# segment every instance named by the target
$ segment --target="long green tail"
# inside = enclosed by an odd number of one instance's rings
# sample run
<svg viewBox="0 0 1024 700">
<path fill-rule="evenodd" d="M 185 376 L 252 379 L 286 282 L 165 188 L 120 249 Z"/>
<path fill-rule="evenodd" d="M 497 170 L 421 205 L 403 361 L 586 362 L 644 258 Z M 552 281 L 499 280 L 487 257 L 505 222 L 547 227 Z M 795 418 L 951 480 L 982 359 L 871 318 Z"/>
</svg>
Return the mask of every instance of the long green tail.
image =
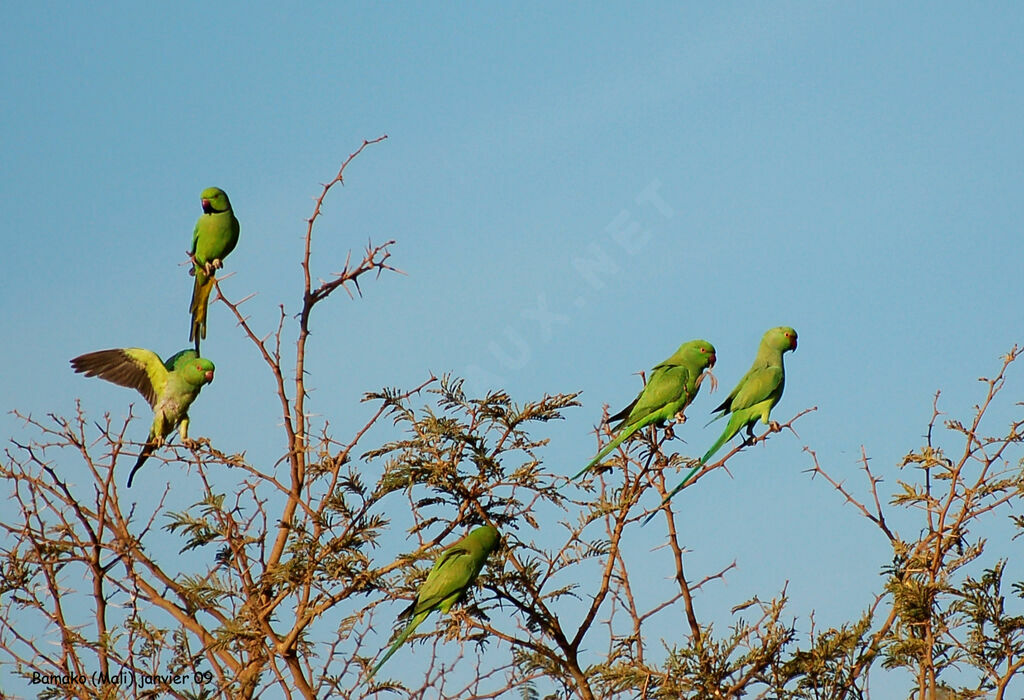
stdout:
<svg viewBox="0 0 1024 700">
<path fill-rule="evenodd" d="M 429 609 L 413 617 L 413 618 L 394 642 L 387 651 L 383 657 L 372 669 L 366 679 L 366 683 L 369 683 L 377 672 L 383 665 L 397 650 L 425 619 L 433 609 Z"/>
<path fill-rule="evenodd" d="M 643 525 L 647 524 L 655 515 L 658 511 L 670 501 L 672 497 L 685 487 L 686 483 L 700 470 L 704 467 L 710 458 L 727 442 L 739 432 L 745 421 L 737 419 L 737 414 L 733 413 L 730 417 L 729 423 L 716 441 L 700 459 L 698 463 L 687 475 L 680 484 L 667 494 L 660 505 L 644 520 Z"/>
<path fill-rule="evenodd" d="M 625 428 L 607 445 L 581 470 L 573 476 L 571 480 L 577 479 L 597 464 L 609 453 L 633 434 L 646 425 L 641 420 L 641 422 Z"/>
<path fill-rule="evenodd" d="M 736 435 L 746 422 L 745 417 L 740 416 L 739 413 L 733 413 L 730 417 L 728 424 L 718 439 L 707 451 L 703 456 L 700 461 L 702 465 L 707 463 L 708 461 L 722 446 Z"/>
<path fill-rule="evenodd" d="M 701 465 L 705 464 L 732 436 L 727 428 L 717 440 L 700 459 Z"/>
<path fill-rule="evenodd" d="M 197 266 L 195 273 L 195 282 L 190 307 L 191 320 L 189 340 L 194 340 L 196 352 L 199 355 L 199 344 L 201 339 L 205 339 L 206 333 L 207 310 L 209 297 L 213 286 L 213 276 L 209 277 Z"/>
</svg>

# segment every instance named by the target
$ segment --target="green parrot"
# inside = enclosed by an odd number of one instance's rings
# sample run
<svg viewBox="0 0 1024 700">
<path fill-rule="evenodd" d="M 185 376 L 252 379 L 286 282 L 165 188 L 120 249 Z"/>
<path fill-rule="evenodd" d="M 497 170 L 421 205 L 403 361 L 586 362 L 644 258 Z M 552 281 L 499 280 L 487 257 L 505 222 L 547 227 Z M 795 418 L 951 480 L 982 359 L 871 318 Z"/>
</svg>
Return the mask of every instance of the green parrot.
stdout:
<svg viewBox="0 0 1024 700">
<path fill-rule="evenodd" d="M 745 426 L 748 440 L 753 438 L 753 427 L 759 418 L 762 423 L 769 424 L 771 410 L 779 401 L 783 393 L 785 379 L 783 353 L 797 348 L 797 333 L 793 328 L 782 326 L 768 330 L 762 339 L 752 366 L 726 398 L 713 412 L 721 412 L 711 422 L 730 414 L 728 423 L 722 434 L 700 460 L 702 465 Z"/>
<path fill-rule="evenodd" d="M 473 530 L 441 553 L 432 567 L 418 593 L 416 599 L 399 617 L 413 616 L 381 659 L 373 668 L 367 677 L 368 683 L 381 667 L 397 650 L 425 619 L 436 609 L 445 615 L 455 603 L 461 599 L 480 572 L 486 560 L 499 544 L 499 533 L 495 527 L 488 525 Z"/>
<path fill-rule="evenodd" d="M 722 434 L 678 486 L 666 495 L 661 504 L 663 507 L 703 467 L 711 456 L 743 428 L 747 428 L 748 438 L 753 438 L 753 426 L 758 419 L 767 424 L 771 410 L 781 398 L 784 386 L 783 353 L 797 348 L 797 332 L 791 327 L 776 327 L 766 332 L 762 339 L 753 365 L 723 402 L 713 412 L 722 412 L 708 423 L 723 417 L 727 413 L 731 413 L 730 419 Z M 653 518 L 657 509 L 644 520 L 644 526 Z"/>
<path fill-rule="evenodd" d="M 215 368 L 212 362 L 199 356 L 191 349 L 181 350 L 164 362 L 152 351 L 139 348 L 103 350 L 82 355 L 69 361 L 75 372 L 83 373 L 88 377 L 96 376 L 116 384 L 138 390 L 154 411 L 154 419 L 146 442 L 129 476 L 127 487 L 131 487 L 134 475 L 150 455 L 163 444 L 166 437 L 176 428 L 183 443 L 189 443 L 187 432 L 189 423 L 187 411 L 205 384 L 212 382 Z"/>
<path fill-rule="evenodd" d="M 189 340 L 194 340 L 197 356 L 200 351 L 200 340 L 206 338 L 207 305 L 214 281 L 214 271 L 222 267 L 223 261 L 233 250 L 238 242 L 240 226 L 233 212 L 227 194 L 219 188 L 211 187 L 201 191 L 201 201 L 203 212 L 195 226 L 189 256 L 194 265 L 192 272 L 196 276 L 190 306 L 191 322 Z"/>
<path fill-rule="evenodd" d="M 653 368 L 649 380 L 633 402 L 607 420 L 621 422 L 611 430 L 619 431 L 618 435 L 595 456 L 582 470 L 571 478 L 575 480 L 601 461 L 605 456 L 637 431 L 651 424 L 663 425 L 685 409 L 698 393 L 704 370 L 714 366 L 716 358 L 715 349 L 709 341 L 697 339 L 682 344 L 673 355 Z"/>
</svg>

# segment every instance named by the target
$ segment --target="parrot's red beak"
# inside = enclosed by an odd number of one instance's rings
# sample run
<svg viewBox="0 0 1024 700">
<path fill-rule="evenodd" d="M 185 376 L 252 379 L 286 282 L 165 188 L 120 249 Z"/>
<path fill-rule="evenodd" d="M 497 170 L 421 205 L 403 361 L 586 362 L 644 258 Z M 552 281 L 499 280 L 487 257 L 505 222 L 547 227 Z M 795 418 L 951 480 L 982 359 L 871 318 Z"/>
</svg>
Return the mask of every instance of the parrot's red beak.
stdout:
<svg viewBox="0 0 1024 700">
<path fill-rule="evenodd" d="M 798 343 L 797 338 L 793 338 L 792 341 L 792 350 L 796 351 L 795 350 L 797 349 L 797 345 Z"/>
<path fill-rule="evenodd" d="M 213 381 L 214 375 L 214 374 L 213 370 L 208 370 L 205 374 L 206 381 L 209 383 Z"/>
<path fill-rule="evenodd" d="M 211 205 L 209 200 L 205 198 L 201 200 L 202 209 L 206 214 L 212 213 L 213 209 L 212 205 Z"/>
<path fill-rule="evenodd" d="M 709 362 L 708 366 L 709 368 L 713 368 L 715 364 L 716 360 L 716 356 L 715 354 L 711 354 L 709 358 Z"/>
</svg>

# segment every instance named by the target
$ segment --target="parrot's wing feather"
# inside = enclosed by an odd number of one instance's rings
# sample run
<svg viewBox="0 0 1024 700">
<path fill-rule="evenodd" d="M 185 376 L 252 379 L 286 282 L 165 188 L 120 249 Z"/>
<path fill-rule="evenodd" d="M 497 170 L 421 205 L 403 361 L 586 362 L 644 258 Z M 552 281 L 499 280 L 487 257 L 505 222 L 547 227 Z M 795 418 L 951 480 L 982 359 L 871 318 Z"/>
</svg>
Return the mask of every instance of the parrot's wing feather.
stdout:
<svg viewBox="0 0 1024 700">
<path fill-rule="evenodd" d="M 71 360 L 73 369 L 90 377 L 96 376 L 121 386 L 137 389 L 146 400 L 151 407 L 155 407 L 156 401 L 166 385 L 169 373 L 158 356 L 151 351 L 139 348 L 125 348 L 99 351 L 82 355 Z"/>
<path fill-rule="evenodd" d="M 414 608 L 411 612 L 415 614 L 435 609 L 446 599 L 468 586 L 475 572 L 476 557 L 468 549 L 461 547 L 452 547 L 441 554 L 435 562 L 420 591 Z"/>
<path fill-rule="evenodd" d="M 609 416 L 607 422 L 609 424 L 625 420 L 629 415 L 640 399 L 643 392 L 641 391 L 634 400 L 622 409 L 613 415 Z"/>
<path fill-rule="evenodd" d="M 682 366 L 659 368 L 654 372 L 635 403 L 630 416 L 632 425 L 673 403 L 678 402 L 685 392 L 691 376 L 689 368 Z"/>
<path fill-rule="evenodd" d="M 232 214 L 231 227 L 231 233 L 221 257 L 225 257 L 233 251 L 237 244 L 239 238 L 240 226 L 236 218 Z"/>
<path fill-rule="evenodd" d="M 750 371 L 731 404 L 731 411 L 735 412 L 750 407 L 767 399 L 775 392 L 782 382 L 784 375 L 782 367 L 776 366 L 769 366 Z"/>
<path fill-rule="evenodd" d="M 437 558 L 417 596 L 412 619 L 380 660 L 368 674 L 367 683 L 372 678 L 383 664 L 434 609 L 446 614 L 451 607 L 462 595 L 478 574 L 489 554 L 499 545 L 498 531 L 492 526 L 485 526 L 474 530 L 457 542 L 444 550 Z"/>
<path fill-rule="evenodd" d="M 709 424 L 729 411 L 730 406 L 735 394 L 731 394 L 725 398 L 722 403 L 712 410 L 712 413 L 718 413 L 720 414 L 707 423 Z"/>
<path fill-rule="evenodd" d="M 636 432 L 652 423 L 673 419 L 673 415 L 666 415 L 666 409 L 675 405 L 678 411 L 680 402 L 685 396 L 691 381 L 699 373 L 692 368 L 682 365 L 659 365 L 636 400 L 628 407 L 629 413 L 615 429 L 619 431 L 613 440 L 603 448 L 599 452 L 587 465 L 573 476 L 571 480 L 575 480 L 601 461 L 606 455 Z M 621 418 L 626 409 L 608 420 Z M 693 396 L 686 397 L 686 403 L 692 400 Z"/>
<path fill-rule="evenodd" d="M 452 561 L 471 554 L 469 550 L 464 546 L 454 545 L 444 550 L 435 561 L 431 569 L 431 574 L 438 572 Z"/>
<path fill-rule="evenodd" d="M 751 369 L 742 377 L 734 388 L 716 408 L 711 412 L 722 414 L 713 419 L 709 423 L 726 414 L 732 410 L 733 401 L 746 384 L 748 380 L 755 370 Z"/>
<path fill-rule="evenodd" d="M 371 679 L 379 669 L 396 651 L 432 611 L 439 609 L 443 603 L 455 593 L 460 593 L 469 583 L 473 574 L 473 553 L 462 547 L 453 545 L 438 556 L 416 598 L 411 605 L 400 613 L 399 618 L 410 616 L 413 617 L 368 675 L 367 682 Z M 461 570 L 465 570 L 465 575 L 460 577 Z"/>
<path fill-rule="evenodd" d="M 418 594 L 415 614 L 434 609 L 446 613 L 455 602 L 460 599 L 481 570 L 490 553 L 497 545 L 498 540 L 497 531 L 492 527 L 482 527 L 476 529 L 443 551 L 434 564 Z"/>
</svg>

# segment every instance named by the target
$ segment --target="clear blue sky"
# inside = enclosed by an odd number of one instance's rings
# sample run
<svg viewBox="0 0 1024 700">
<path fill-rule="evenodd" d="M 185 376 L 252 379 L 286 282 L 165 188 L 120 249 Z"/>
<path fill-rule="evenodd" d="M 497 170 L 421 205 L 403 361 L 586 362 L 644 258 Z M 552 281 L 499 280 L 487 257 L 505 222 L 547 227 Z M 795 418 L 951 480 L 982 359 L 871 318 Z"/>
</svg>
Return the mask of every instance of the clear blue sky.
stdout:
<svg viewBox="0 0 1024 700">
<path fill-rule="evenodd" d="M 736 558 L 740 569 L 697 603 L 706 618 L 728 620 L 727 608 L 755 593 L 767 598 L 789 580 L 794 615 L 832 625 L 863 609 L 889 556 L 885 542 L 822 482 L 809 480 L 804 444 L 816 450 L 829 470 L 857 485 L 861 445 L 893 486 L 898 459 L 921 444 L 935 390 L 949 414 L 962 418 L 982 395 L 976 378 L 996 371 L 1000 355 L 1021 340 L 1021 241 L 1024 89 L 1024 9 L 1018 4 L 834 3 L 548 5 L 543 3 L 317 5 L 6 3 L 0 11 L 2 224 L 3 409 L 70 414 L 78 396 L 89 414 L 123 416 L 134 393 L 70 373 L 68 358 L 105 347 L 144 346 L 166 355 L 187 345 L 189 283 L 182 263 L 204 186 L 227 189 L 243 228 L 225 289 L 236 298 L 257 292 L 247 307 L 257 327 L 272 331 L 279 302 L 298 310 L 300 242 L 314 194 L 362 139 L 389 135 L 350 166 L 345 189 L 332 194 L 314 245 L 314 270 L 323 277 L 340 269 L 348 250 L 394 237 L 394 263 L 409 274 L 366 283 L 361 301 L 336 296 L 313 320 L 313 409 L 344 433 L 367 416 L 362 393 L 384 386 L 412 386 L 431 372 L 470 374 L 477 389 L 498 382 L 518 400 L 581 389 L 583 405 L 550 430 L 549 464 L 571 474 L 590 456 L 603 402 L 619 409 L 639 388 L 635 372 L 661 361 L 684 340 L 704 336 L 719 348 L 718 377 L 727 391 L 746 368 L 764 329 L 781 323 L 798 328 L 801 348 L 787 359 L 787 388 L 777 418 L 817 405 L 797 429 L 730 461 L 734 481 L 719 471 L 685 492 L 693 571 L 709 571 Z M 218 366 L 217 378 L 191 412 L 194 433 L 273 463 L 283 448 L 271 385 L 258 374 L 259 362 L 223 307 L 215 306 L 204 351 Z M 680 434 L 698 454 L 717 434 L 700 420 L 722 396 L 701 396 Z M 997 416 L 1007 418 L 1023 384 L 1017 367 Z M 31 437 L 11 415 L 2 416 L 3 436 Z"/>
</svg>

